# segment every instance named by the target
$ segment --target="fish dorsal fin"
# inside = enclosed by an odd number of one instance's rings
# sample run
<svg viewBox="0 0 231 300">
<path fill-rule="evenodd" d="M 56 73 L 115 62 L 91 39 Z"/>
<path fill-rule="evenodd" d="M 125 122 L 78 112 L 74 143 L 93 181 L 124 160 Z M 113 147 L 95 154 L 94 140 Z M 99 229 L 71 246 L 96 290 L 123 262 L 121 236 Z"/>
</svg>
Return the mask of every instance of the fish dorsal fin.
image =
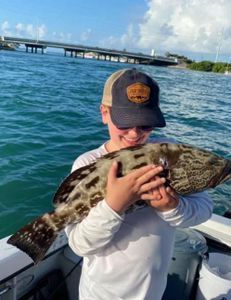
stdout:
<svg viewBox="0 0 231 300">
<path fill-rule="evenodd" d="M 53 206 L 57 206 L 62 203 L 66 203 L 69 201 L 69 197 L 68 197 L 75 187 L 85 178 L 92 172 L 97 168 L 95 166 L 96 162 L 95 162 L 85 166 L 84 166 L 74 171 L 62 181 L 53 198 Z"/>
</svg>

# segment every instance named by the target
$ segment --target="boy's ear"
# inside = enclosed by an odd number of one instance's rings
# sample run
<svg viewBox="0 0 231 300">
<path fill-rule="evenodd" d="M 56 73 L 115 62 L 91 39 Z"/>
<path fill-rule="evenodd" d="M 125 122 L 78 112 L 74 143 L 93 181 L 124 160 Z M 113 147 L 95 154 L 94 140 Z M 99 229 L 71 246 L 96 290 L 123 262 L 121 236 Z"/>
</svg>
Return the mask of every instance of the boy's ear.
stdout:
<svg viewBox="0 0 231 300">
<path fill-rule="evenodd" d="M 108 123 L 109 109 L 109 108 L 101 104 L 100 107 L 101 114 L 103 123 L 106 124 Z"/>
</svg>

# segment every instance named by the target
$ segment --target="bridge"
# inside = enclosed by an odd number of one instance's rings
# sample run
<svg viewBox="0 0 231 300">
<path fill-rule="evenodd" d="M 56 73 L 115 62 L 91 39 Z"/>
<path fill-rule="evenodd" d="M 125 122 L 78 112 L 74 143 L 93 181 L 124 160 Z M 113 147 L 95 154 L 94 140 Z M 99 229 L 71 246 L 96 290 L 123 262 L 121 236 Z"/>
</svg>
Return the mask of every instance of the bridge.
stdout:
<svg viewBox="0 0 231 300">
<path fill-rule="evenodd" d="M 128 52 L 124 50 L 123 51 L 119 50 L 111 49 L 96 47 L 86 46 L 77 44 L 65 43 L 50 41 L 39 40 L 23 38 L 13 37 L 8 37 L 4 36 L 3 40 L 8 43 L 23 44 L 26 48 L 26 52 L 38 53 L 38 49 L 44 55 L 44 49 L 48 48 L 57 48 L 64 49 L 64 57 L 68 54 L 73 57 L 81 56 L 83 58 L 88 58 L 90 53 L 92 58 L 107 60 L 111 61 L 124 62 L 130 63 L 152 65 L 163 66 L 178 65 L 177 59 L 165 57 L 165 56 L 148 55 L 140 53 Z"/>
</svg>

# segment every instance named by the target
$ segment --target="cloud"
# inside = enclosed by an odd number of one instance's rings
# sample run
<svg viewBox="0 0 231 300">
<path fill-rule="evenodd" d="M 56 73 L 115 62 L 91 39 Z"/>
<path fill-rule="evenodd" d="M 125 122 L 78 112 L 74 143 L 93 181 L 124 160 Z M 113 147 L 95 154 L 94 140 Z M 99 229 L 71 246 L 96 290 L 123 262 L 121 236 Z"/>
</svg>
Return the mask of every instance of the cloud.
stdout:
<svg viewBox="0 0 231 300">
<path fill-rule="evenodd" d="M 0 23 L 0 27 L 1 29 L 2 35 L 10 35 L 11 33 L 10 29 L 10 25 L 8 21 L 4 21 L 1 25 Z"/>
<path fill-rule="evenodd" d="M 92 31 L 90 28 L 88 29 L 84 32 L 82 33 L 80 37 L 80 41 L 84 42 L 90 39 L 90 38 Z"/>
<path fill-rule="evenodd" d="M 136 32 L 137 32 L 136 26 L 133 24 L 129 24 L 127 29 L 125 33 L 120 36 L 114 36 L 112 35 L 99 41 L 99 46 L 112 49 L 125 49 L 129 51 L 138 51 L 137 46 L 136 46 L 138 41 Z"/>
<path fill-rule="evenodd" d="M 4 21 L 1 25 L 1 30 L 4 31 L 9 30 L 9 26 L 10 28 L 8 21 Z"/>
<path fill-rule="evenodd" d="M 126 48 L 133 49 L 137 42 L 137 38 L 136 34 L 135 25 L 133 24 L 129 24 L 129 25 L 126 32 L 121 36 L 120 41 L 121 45 L 125 48 L 128 47 Z"/>
<path fill-rule="evenodd" d="M 72 39 L 72 33 L 55 32 L 54 32 L 53 31 L 51 39 L 55 41 L 69 43 L 69 42 L 73 42 Z"/>
<path fill-rule="evenodd" d="M 37 27 L 38 35 L 40 39 L 45 37 L 47 32 L 47 29 L 45 25 L 42 25 Z"/>
<path fill-rule="evenodd" d="M 8 21 L 4 21 L 1 25 L 0 23 L 1 33 L 1 35 L 6 36 L 14 36 L 19 37 L 32 38 L 37 39 L 35 38 L 43 39 L 46 34 L 47 30 L 46 26 L 42 24 L 43 25 L 36 26 L 32 24 L 17 23 L 16 25 L 10 25 Z"/>
<path fill-rule="evenodd" d="M 219 43 L 223 52 L 229 52 L 231 45 L 231 17 L 230 19 L 231 4 L 230 0 L 195 0 L 191 1 L 179 0 L 148 0 L 148 9 L 144 16 L 142 23 L 139 24 L 139 33 L 138 46 L 141 48 L 150 48 L 159 49 L 167 51 L 171 50 L 183 50 L 195 52 L 215 52 Z"/>
</svg>

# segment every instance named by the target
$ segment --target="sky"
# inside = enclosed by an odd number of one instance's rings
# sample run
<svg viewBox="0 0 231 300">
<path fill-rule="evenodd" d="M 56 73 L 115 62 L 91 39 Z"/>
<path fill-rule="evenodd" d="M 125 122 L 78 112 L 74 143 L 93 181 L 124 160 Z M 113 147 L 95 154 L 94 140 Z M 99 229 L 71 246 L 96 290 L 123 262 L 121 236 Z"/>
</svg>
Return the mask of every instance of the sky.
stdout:
<svg viewBox="0 0 231 300">
<path fill-rule="evenodd" d="M 29 38 L 42 40 L 63 42 L 122 50 L 151 54 L 153 49 L 157 55 L 163 55 L 168 52 L 186 56 L 197 61 L 206 60 L 231 62 L 231 0 L 97 0 L 0 0 L 0 36 L 7 36 Z"/>
</svg>

